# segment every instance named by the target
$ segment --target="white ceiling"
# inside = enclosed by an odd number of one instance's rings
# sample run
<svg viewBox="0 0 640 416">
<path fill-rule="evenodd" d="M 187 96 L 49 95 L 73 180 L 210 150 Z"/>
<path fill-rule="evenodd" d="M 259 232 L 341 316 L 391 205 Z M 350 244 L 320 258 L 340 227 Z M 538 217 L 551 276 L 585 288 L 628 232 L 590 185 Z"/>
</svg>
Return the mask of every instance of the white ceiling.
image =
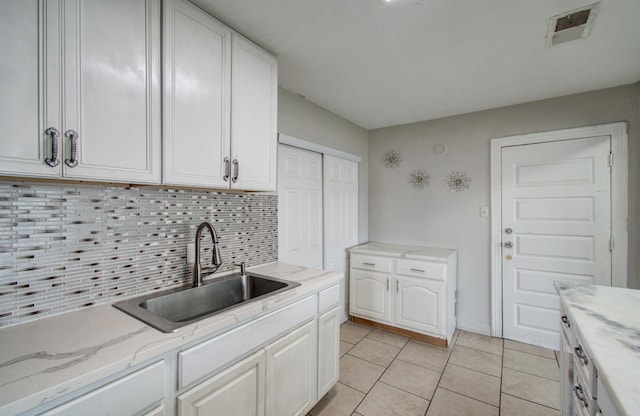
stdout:
<svg viewBox="0 0 640 416">
<path fill-rule="evenodd" d="M 278 57 L 280 86 L 367 129 L 403 124 L 632 83 L 640 80 L 640 0 L 602 0 L 589 38 L 545 48 L 550 17 L 590 4 L 592 0 L 396 0 L 386 4 L 378 0 L 193 0 L 222 21 L 274 53 Z"/>
</svg>

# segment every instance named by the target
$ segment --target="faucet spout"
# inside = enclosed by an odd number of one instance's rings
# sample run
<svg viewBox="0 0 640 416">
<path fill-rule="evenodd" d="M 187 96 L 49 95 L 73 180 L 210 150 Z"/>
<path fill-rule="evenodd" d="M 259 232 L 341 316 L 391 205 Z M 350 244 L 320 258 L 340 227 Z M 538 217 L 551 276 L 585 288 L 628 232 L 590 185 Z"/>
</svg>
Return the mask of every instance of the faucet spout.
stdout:
<svg viewBox="0 0 640 416">
<path fill-rule="evenodd" d="M 212 263 L 215 268 L 214 271 L 222 264 L 222 262 L 218 245 L 218 241 L 217 234 L 213 226 L 208 220 L 200 224 L 196 232 L 195 241 L 195 263 L 193 273 L 193 287 L 197 287 L 202 285 L 202 277 L 201 273 L 202 269 L 200 262 L 200 253 L 202 232 L 206 229 L 208 230 L 212 238 L 213 244 L 213 248 Z"/>
</svg>

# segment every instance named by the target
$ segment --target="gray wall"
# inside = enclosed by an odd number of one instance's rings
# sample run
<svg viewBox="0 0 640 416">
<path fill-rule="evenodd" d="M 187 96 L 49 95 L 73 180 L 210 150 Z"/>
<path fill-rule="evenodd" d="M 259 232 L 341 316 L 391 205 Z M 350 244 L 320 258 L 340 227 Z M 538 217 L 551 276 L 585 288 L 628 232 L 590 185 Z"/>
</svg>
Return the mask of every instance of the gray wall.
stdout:
<svg viewBox="0 0 640 416">
<path fill-rule="evenodd" d="M 459 327 L 488 333 L 490 321 L 490 220 L 479 216 L 480 206 L 490 206 L 490 138 L 623 121 L 629 122 L 629 254 L 629 281 L 631 287 L 640 288 L 639 252 L 640 220 L 638 215 L 640 186 L 638 181 L 640 160 L 640 83 L 628 86 L 619 87 L 412 124 L 374 130 L 369 132 L 369 240 L 374 241 L 441 246 L 459 249 L 458 270 L 458 313 Z M 472 177 L 471 188 L 466 192 L 452 193 L 445 186 L 446 177 L 452 170 L 463 170 Z M 431 177 L 431 184 L 423 190 L 412 189 L 408 183 L 408 174 L 415 169 L 425 169 Z M 385 168 L 382 161 L 385 152 L 392 149 L 401 151 L 404 162 L 396 169 Z M 436 156 L 432 150 L 437 142 L 447 145 L 447 153 Z"/>
<path fill-rule="evenodd" d="M 278 122 L 278 132 L 311 142 L 329 147 L 358 156 L 362 158 L 359 168 L 359 242 L 366 242 L 368 237 L 368 131 L 308 101 L 304 98 L 279 87 Z"/>
</svg>

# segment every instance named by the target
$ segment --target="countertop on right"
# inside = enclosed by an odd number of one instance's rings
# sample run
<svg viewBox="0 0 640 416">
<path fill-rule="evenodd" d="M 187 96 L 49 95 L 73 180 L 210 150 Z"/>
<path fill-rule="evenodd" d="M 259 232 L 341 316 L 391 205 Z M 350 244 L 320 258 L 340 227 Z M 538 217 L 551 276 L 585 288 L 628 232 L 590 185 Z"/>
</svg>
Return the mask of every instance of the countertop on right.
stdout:
<svg viewBox="0 0 640 416">
<path fill-rule="evenodd" d="M 556 282 L 556 288 L 570 320 L 578 329 L 584 347 L 590 355 L 598 372 L 598 376 L 607 388 L 618 409 L 628 415 L 636 414 L 640 408 L 640 383 L 637 378 L 640 373 L 640 290 L 584 284 L 570 284 Z"/>
</svg>

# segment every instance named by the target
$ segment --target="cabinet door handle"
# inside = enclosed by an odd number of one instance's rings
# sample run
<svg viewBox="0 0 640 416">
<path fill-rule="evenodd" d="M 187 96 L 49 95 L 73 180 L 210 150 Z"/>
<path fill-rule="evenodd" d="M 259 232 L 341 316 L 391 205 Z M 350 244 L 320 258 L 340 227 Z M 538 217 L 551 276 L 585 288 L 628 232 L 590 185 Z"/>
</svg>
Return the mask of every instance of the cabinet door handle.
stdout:
<svg viewBox="0 0 640 416">
<path fill-rule="evenodd" d="M 424 273 L 427 271 L 419 269 L 411 268 L 410 270 L 414 272 Z"/>
<path fill-rule="evenodd" d="M 386 286 L 388 292 L 389 290 L 389 278 L 387 278 L 386 281 Z"/>
<path fill-rule="evenodd" d="M 585 395 L 582 387 L 580 383 L 578 383 L 578 384 L 574 386 L 574 392 L 576 396 L 583 404 L 585 408 L 588 408 L 588 401 Z"/>
<path fill-rule="evenodd" d="M 370 266 L 375 266 L 375 263 L 363 262 L 363 265 Z"/>
<path fill-rule="evenodd" d="M 570 321 L 569 321 L 567 316 L 565 313 L 561 318 L 562 323 L 564 323 L 569 329 L 571 326 Z"/>
<path fill-rule="evenodd" d="M 589 359 L 588 361 L 588 356 L 585 354 L 583 349 L 581 345 L 579 344 L 578 346 L 574 348 L 574 351 L 577 357 L 582 361 L 584 365 L 588 365 Z"/>
<path fill-rule="evenodd" d="M 50 127 L 45 130 L 45 134 L 49 135 L 51 138 L 51 156 L 45 159 L 46 164 L 51 167 L 55 167 L 59 165 L 60 161 L 58 158 L 59 136 L 60 136 L 59 132 L 55 127 Z"/>
<path fill-rule="evenodd" d="M 77 142 L 79 137 L 78 133 L 71 129 L 65 132 L 65 136 L 70 139 L 71 145 L 71 159 L 65 159 L 65 164 L 69 167 L 73 168 L 78 165 L 77 154 Z"/>
<path fill-rule="evenodd" d="M 230 161 L 228 157 L 225 157 L 223 160 L 225 164 L 225 173 L 223 177 L 223 179 L 226 183 L 229 180 L 230 176 Z"/>
<path fill-rule="evenodd" d="M 399 280 L 396 280 L 396 291 L 398 294 L 399 290 Z"/>
<path fill-rule="evenodd" d="M 232 163 L 234 166 L 234 175 L 232 178 L 232 182 L 235 183 L 237 182 L 239 174 L 239 163 L 237 159 L 233 159 Z"/>
</svg>

